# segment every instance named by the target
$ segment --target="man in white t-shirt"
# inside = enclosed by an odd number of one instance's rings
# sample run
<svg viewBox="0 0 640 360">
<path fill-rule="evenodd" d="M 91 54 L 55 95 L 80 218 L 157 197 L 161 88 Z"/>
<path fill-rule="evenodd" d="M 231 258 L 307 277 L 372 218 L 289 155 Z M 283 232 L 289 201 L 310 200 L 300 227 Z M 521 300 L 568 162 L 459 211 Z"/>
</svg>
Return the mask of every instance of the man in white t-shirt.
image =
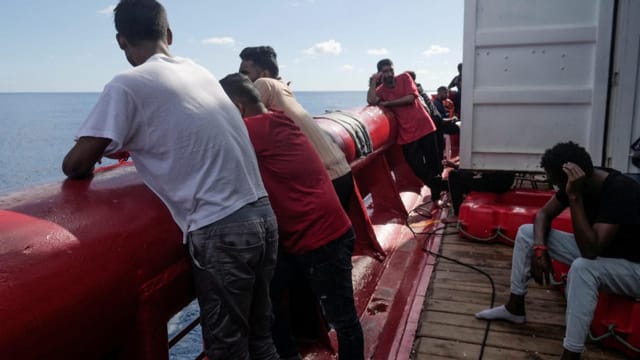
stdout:
<svg viewBox="0 0 640 360">
<path fill-rule="evenodd" d="M 274 270 L 277 251 L 277 225 L 260 176 L 254 151 L 241 116 L 211 73 L 189 60 L 172 56 L 168 49 L 172 39 L 164 7 L 155 0 L 121 0 L 114 11 L 118 44 L 134 68 L 117 75 L 105 87 L 96 105 L 77 133 L 77 142 L 63 160 L 63 172 L 71 178 L 83 178 L 91 175 L 94 165 L 103 156 L 126 150 L 130 153 L 137 170 L 146 184 L 162 199 L 183 232 L 193 267 L 196 291 L 200 306 L 205 349 L 208 359 L 278 359 L 270 331 L 271 311 L 269 284 Z"/>
</svg>

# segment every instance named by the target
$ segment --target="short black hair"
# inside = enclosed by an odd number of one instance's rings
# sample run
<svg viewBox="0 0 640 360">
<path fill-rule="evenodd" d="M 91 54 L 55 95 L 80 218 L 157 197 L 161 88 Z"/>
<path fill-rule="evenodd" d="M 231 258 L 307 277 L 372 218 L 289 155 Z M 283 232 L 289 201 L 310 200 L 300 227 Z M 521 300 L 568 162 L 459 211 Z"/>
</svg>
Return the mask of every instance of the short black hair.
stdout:
<svg viewBox="0 0 640 360">
<path fill-rule="evenodd" d="M 441 92 L 439 91 L 444 90 L 448 92 L 448 88 L 445 86 L 441 86 L 437 88 L 437 92 Z"/>
<path fill-rule="evenodd" d="M 410 76 L 414 81 L 415 83 L 416 77 L 416 73 L 413 71 L 410 70 L 405 72 L 410 75 Z"/>
<path fill-rule="evenodd" d="M 460 63 L 457 65 L 457 69 L 460 74 L 462 70 L 462 63 Z"/>
<path fill-rule="evenodd" d="M 117 32 L 133 45 L 138 45 L 143 41 L 157 41 L 165 38 L 169 27 L 166 11 L 162 4 L 154 0 L 121 0 L 114 10 L 114 21 Z"/>
<path fill-rule="evenodd" d="M 270 46 L 258 46 L 254 47 L 247 47 L 242 50 L 239 56 L 243 60 L 248 61 L 252 61 L 256 65 L 261 68 L 270 72 L 273 78 L 278 78 L 279 74 L 279 69 L 277 61 L 277 55 L 274 49 Z"/>
<path fill-rule="evenodd" d="M 238 98 L 250 104 L 254 105 L 261 102 L 259 93 L 253 84 L 253 83 L 246 75 L 239 73 L 234 73 L 226 76 L 219 81 L 226 94 L 231 98 Z"/>
<path fill-rule="evenodd" d="M 377 68 L 378 72 L 382 71 L 382 68 L 386 66 L 393 66 L 393 62 L 389 59 L 388 58 L 378 61 L 377 66 Z"/>
<path fill-rule="evenodd" d="M 565 163 L 570 162 L 574 163 L 582 169 L 587 177 L 592 175 L 594 171 L 592 160 L 590 156 L 584 148 L 573 142 L 569 141 L 569 142 L 558 143 L 551 148 L 546 150 L 541 159 L 540 166 L 549 174 L 555 177 L 563 183 L 567 183 L 567 177 L 562 168 Z"/>
</svg>

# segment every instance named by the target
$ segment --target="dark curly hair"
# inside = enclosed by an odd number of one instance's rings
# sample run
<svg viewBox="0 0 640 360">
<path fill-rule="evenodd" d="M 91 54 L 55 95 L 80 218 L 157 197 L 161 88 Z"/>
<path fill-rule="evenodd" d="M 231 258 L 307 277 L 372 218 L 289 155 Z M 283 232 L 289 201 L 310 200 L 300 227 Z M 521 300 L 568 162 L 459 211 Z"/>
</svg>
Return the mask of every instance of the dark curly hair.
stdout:
<svg viewBox="0 0 640 360">
<path fill-rule="evenodd" d="M 540 162 L 540 166 L 552 177 L 563 183 L 567 183 L 567 177 L 562 168 L 565 163 L 570 162 L 574 163 L 582 169 L 587 177 L 592 175 L 594 171 L 593 163 L 590 156 L 584 148 L 574 142 L 568 141 L 570 142 L 558 143 L 551 148 L 545 151 Z"/>
<path fill-rule="evenodd" d="M 257 46 L 255 47 L 247 47 L 242 50 L 239 56 L 240 56 L 241 60 L 247 61 L 251 61 L 257 66 L 265 70 L 268 70 L 273 78 L 278 78 L 279 74 L 279 69 L 277 61 L 277 55 L 274 49 L 270 46 Z"/>
</svg>

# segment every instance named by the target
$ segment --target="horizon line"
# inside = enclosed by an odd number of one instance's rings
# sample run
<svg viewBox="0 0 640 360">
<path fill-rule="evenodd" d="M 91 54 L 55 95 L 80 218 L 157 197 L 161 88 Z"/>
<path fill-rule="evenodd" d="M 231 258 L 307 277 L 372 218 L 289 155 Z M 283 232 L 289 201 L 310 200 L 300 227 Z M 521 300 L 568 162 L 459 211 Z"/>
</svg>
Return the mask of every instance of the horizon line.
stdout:
<svg viewBox="0 0 640 360">
<path fill-rule="evenodd" d="M 102 93 L 102 91 L 75 91 L 71 90 L 67 91 L 52 91 L 29 90 L 25 91 L 0 91 L 0 94 L 53 94 L 57 93 L 62 94 L 71 94 L 75 93 L 79 94 L 84 93 Z M 369 90 L 297 90 L 294 92 L 366 92 Z"/>
<path fill-rule="evenodd" d="M 103 91 L 75 91 L 71 90 L 65 91 L 41 91 L 33 90 L 35 91 L 28 90 L 30 91 L 0 91 L 0 95 L 25 94 L 99 94 Z M 369 90 L 295 90 L 294 93 L 325 92 L 363 92 L 365 93 Z M 427 94 L 436 93 L 436 89 L 426 89 L 425 91 Z"/>
</svg>

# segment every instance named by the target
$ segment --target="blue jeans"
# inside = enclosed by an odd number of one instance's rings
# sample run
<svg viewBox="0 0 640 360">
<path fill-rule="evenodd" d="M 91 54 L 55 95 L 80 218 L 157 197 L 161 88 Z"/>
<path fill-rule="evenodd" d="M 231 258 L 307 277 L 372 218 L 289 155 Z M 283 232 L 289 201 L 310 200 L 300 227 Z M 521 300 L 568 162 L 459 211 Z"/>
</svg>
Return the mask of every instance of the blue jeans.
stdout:
<svg viewBox="0 0 640 360">
<path fill-rule="evenodd" d="M 364 359 L 364 346 L 363 333 L 354 302 L 352 279 L 352 267 L 351 258 L 355 237 L 351 229 L 337 239 L 319 248 L 301 255 L 293 255 L 280 252 L 271 288 L 275 319 L 273 331 L 274 338 L 278 351 L 283 358 L 295 356 L 298 352 L 297 348 L 291 334 L 287 313 L 288 309 L 283 302 L 284 295 L 292 280 L 296 274 L 303 274 L 313 292 L 320 304 L 324 315 L 330 326 L 335 329 L 338 339 L 338 349 L 339 359 L 358 360 Z"/>
<path fill-rule="evenodd" d="M 202 228 L 188 233 L 187 242 L 193 269 L 196 292 L 200 308 L 202 328 L 206 354 L 209 359 L 279 359 L 271 336 L 272 310 L 269 291 L 269 284 L 274 272 L 277 254 L 277 223 L 268 199 L 265 197 L 245 206 L 227 217 Z"/>
</svg>

